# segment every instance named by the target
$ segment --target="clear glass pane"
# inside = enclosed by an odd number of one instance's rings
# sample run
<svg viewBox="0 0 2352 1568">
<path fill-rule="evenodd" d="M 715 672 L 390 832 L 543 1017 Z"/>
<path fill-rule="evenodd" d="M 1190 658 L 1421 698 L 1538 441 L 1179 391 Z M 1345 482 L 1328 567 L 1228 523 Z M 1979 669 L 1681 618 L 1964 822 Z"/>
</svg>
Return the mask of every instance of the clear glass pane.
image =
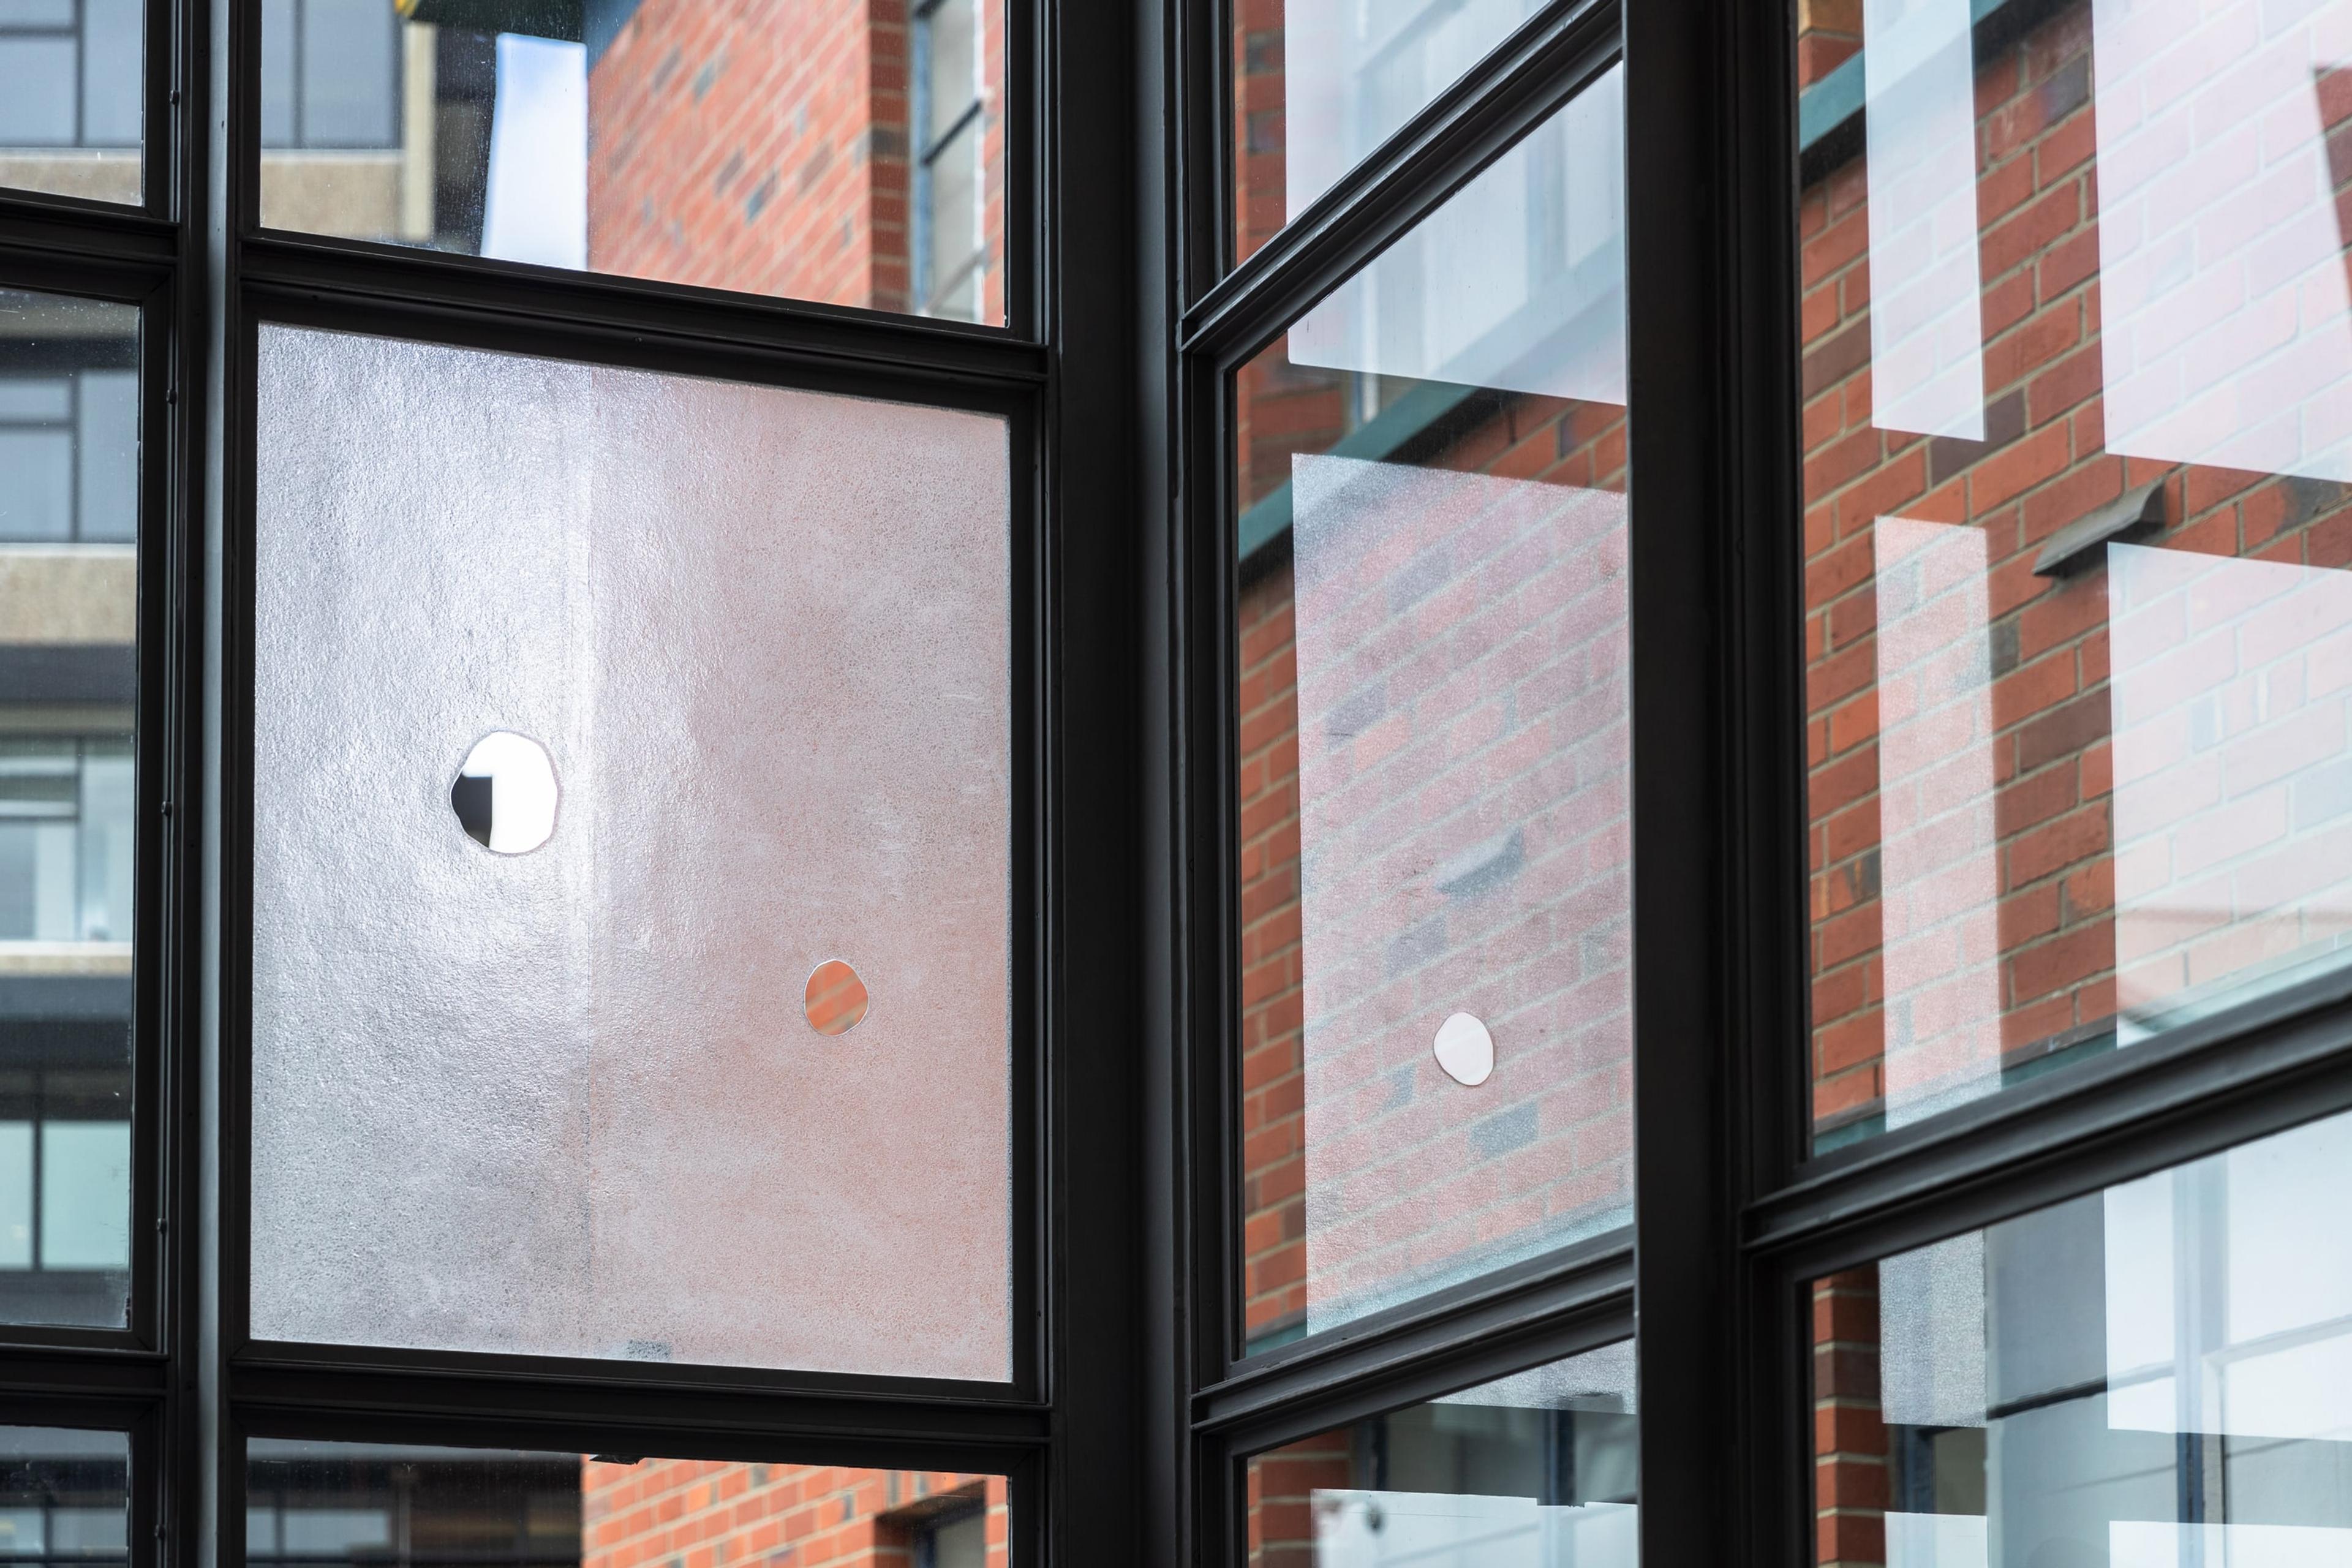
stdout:
<svg viewBox="0 0 2352 1568">
<path fill-rule="evenodd" d="M 1246 1477 L 1247 1541 L 1250 1568 L 1386 1568 L 1424 1563 L 1456 1568 L 1633 1568 L 1638 1560 L 1638 1439 L 1632 1342 L 1625 1342 L 1298 1441 L 1250 1458 Z"/>
<path fill-rule="evenodd" d="M 1242 1168 L 1245 1342 L 1260 1350 L 1624 1222 L 1630 1201 L 1625 406 L 1619 75 L 1612 70 L 1302 320 L 1236 376 L 1242 964 Z"/>
<path fill-rule="evenodd" d="M 1812 859 L 1813 1128 L 1817 1147 L 1848 1143 L 2336 969 L 2352 931 L 2352 763 L 2345 701 L 2352 656 L 2352 294 L 2343 225 L 2352 2 L 2334 0 L 2273 15 L 2254 4 L 2072 0 L 1979 47 L 1967 0 L 1867 0 L 1802 8 L 1804 461 Z"/>
<path fill-rule="evenodd" d="M 921 310 L 915 258 L 928 247 L 914 190 L 932 111 L 960 115 L 978 104 L 982 277 L 961 313 L 995 324 L 1003 321 L 1004 50 L 1003 0 L 953 0 L 927 16 L 843 0 L 560 5 L 524 0 L 262 0 L 261 220 L 267 226 L 885 310 Z M 961 87 L 951 106 L 930 89 L 961 58 Z M 934 45 L 935 72 L 918 74 L 917 53 Z"/>
<path fill-rule="evenodd" d="M 1234 0 L 1234 258 L 1244 259 L 1540 8 L 1540 0 Z"/>
<path fill-rule="evenodd" d="M 255 1563 L 326 1565 L 350 1563 L 476 1564 L 487 1568 L 631 1568 L 648 1563 L 746 1563 L 809 1568 L 899 1563 L 914 1568 L 1009 1568 L 1007 1482 L 995 1475 L 374 1444 L 252 1439 L 247 1446 L 247 1557 Z"/>
<path fill-rule="evenodd" d="M 119 1326 L 127 1321 L 130 1251 L 130 1112 L 137 814 L 132 741 L 137 566 L 137 311 L 130 307 L 21 293 L 0 293 L 0 1321 Z"/>
<path fill-rule="evenodd" d="M 941 0 L 918 15 L 917 24 L 923 58 L 921 77 L 929 100 L 919 122 L 925 126 L 925 152 L 935 146 L 963 121 L 982 93 L 982 79 L 976 69 L 978 0 Z"/>
<path fill-rule="evenodd" d="M 2333 1563 L 2352 1548 L 2352 1242 L 2334 1216 L 2352 1171 L 2352 1118 L 2340 1116 L 1816 1282 L 1813 1316 L 1818 1561 L 1964 1568 L 2003 1563 L 2107 1562 L 2116 1564 Z"/>
<path fill-rule="evenodd" d="M 981 205 L 981 127 L 967 123 L 933 154 L 920 175 L 926 247 L 919 258 L 923 296 L 929 314 L 971 320 L 977 310 L 986 269 Z"/>
<path fill-rule="evenodd" d="M 142 198 L 141 146 L 144 89 L 142 71 L 144 8 L 138 0 L 11 0 L 0 9 L 0 186 L 134 205 Z"/>
<path fill-rule="evenodd" d="M 128 1563 L 128 1499 L 129 1442 L 125 1433 L 0 1426 L 0 1561 L 15 1568 L 103 1567 Z"/>
<path fill-rule="evenodd" d="M 1009 1374 L 1010 453 L 1001 417 L 270 326 L 259 345 L 253 1040 L 253 1329 L 257 1337 L 1002 1379 Z M 822 1034 L 804 1015 L 812 975 L 835 959 L 856 971 L 870 1005 L 847 1032 Z"/>
</svg>

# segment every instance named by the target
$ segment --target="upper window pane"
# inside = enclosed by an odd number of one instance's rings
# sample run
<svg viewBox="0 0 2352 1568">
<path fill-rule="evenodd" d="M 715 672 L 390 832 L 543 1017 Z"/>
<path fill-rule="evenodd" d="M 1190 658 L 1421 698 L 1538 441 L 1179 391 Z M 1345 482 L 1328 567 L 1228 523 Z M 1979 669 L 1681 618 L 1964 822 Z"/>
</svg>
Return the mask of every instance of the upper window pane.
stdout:
<svg viewBox="0 0 2352 1568">
<path fill-rule="evenodd" d="M 137 554 L 137 310 L 124 305 L 0 291 L 0 1322 L 121 1327 L 128 1321 L 131 1252 L 132 994 L 137 833 L 133 731 Z"/>
<path fill-rule="evenodd" d="M 903 10 L 850 0 L 774 0 L 728 7 L 705 0 L 593 0 L 566 6 L 516 0 L 262 0 L 261 222 L 267 226 L 831 303 L 1000 324 L 1005 321 L 1003 0 L 939 0 Z"/>
<path fill-rule="evenodd" d="M 2002 1563 L 2109 1563 L 2115 1568 L 2193 1568 L 2197 1564 L 2334 1565 L 2352 1552 L 2352 1245 L 2337 1215 L 2352 1167 L 2352 1119 L 2341 1116 L 1819 1280 L 1813 1289 L 1816 1561 L 1911 1568 L 1985 1568 Z"/>
<path fill-rule="evenodd" d="M 1870 0 L 1805 7 L 1801 239 L 1813 997 L 1812 1129 L 1818 1147 L 1851 1142 L 2292 985 L 2345 963 L 2352 909 L 2352 304 L 2344 226 L 2352 4 L 2338 0 L 2279 14 L 2251 0 L 2075 0 L 1980 34 L 1969 0 Z"/>
<path fill-rule="evenodd" d="M 1539 8 L 1539 0 L 1234 0 L 1234 259 L 1244 259 Z"/>
<path fill-rule="evenodd" d="M 1251 1568 L 1634 1568 L 1638 1561 L 1638 1436 L 1632 1342 L 1624 1342 L 1297 1441 L 1249 1458 L 1246 1478 L 1247 1552 Z"/>
<path fill-rule="evenodd" d="M 0 187 L 131 204 L 142 199 L 141 148 L 144 92 L 142 64 L 145 7 L 141 0 L 6 0 L 0 4 Z"/>
<path fill-rule="evenodd" d="M 1003 1380 L 1010 1375 L 1011 556 L 1007 428 L 1002 417 L 275 327 L 260 334 L 254 793 L 252 1325 L 256 1337 Z"/>
<path fill-rule="evenodd" d="M 1624 1222 L 1631 1196 L 1626 473 L 1619 73 L 1612 68 L 1238 372 L 1233 385 L 1239 542 L 1240 1127 L 1244 1348 L 1263 1350 Z"/>
</svg>

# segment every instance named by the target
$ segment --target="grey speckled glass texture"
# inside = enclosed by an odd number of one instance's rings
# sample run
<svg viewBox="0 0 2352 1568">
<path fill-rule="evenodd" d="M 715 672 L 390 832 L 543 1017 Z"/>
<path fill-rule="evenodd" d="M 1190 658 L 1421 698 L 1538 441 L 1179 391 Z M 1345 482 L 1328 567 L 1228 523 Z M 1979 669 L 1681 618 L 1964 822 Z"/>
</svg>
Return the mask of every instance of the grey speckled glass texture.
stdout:
<svg viewBox="0 0 2352 1568">
<path fill-rule="evenodd" d="M 272 326 L 259 336 L 254 843 L 252 1331 L 257 1338 L 1002 1380 L 1010 1370 L 1008 988 L 1010 581 L 1008 433 L 998 417 Z M 503 728 L 543 743 L 563 784 L 553 837 L 528 856 L 487 854 L 449 809 L 450 779 L 477 741 Z M 873 992 L 872 1012 L 852 1036 L 823 1037 L 801 1016 L 806 977 L 829 958 L 851 961 Z"/>
</svg>

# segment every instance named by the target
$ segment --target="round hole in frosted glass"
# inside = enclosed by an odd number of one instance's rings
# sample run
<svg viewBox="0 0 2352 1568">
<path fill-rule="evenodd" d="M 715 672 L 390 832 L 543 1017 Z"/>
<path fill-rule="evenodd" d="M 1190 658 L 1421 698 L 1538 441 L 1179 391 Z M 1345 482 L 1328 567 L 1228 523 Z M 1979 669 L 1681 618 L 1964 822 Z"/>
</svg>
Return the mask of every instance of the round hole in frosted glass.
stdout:
<svg viewBox="0 0 2352 1568">
<path fill-rule="evenodd" d="M 866 985 L 851 965 L 836 958 L 819 964 L 809 977 L 804 990 L 803 1011 L 812 1027 L 823 1036 L 840 1036 L 856 1026 L 867 1014 L 870 1000 Z"/>
<path fill-rule="evenodd" d="M 530 737 L 499 730 L 478 741 L 466 758 L 450 790 L 451 805 L 467 834 L 496 854 L 520 855 L 540 847 L 553 835 L 560 791 L 553 765 L 545 748 Z"/>
</svg>

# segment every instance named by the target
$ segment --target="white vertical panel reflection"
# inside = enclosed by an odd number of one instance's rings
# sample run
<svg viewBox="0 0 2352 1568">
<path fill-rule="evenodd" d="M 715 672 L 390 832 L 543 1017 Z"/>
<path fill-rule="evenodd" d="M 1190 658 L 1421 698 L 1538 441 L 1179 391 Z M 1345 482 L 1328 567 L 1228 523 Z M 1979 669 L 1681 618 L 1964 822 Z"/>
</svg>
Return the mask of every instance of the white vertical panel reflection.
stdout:
<svg viewBox="0 0 2352 1568">
<path fill-rule="evenodd" d="M 2116 544 L 2108 548 L 2118 1010 L 2126 1039 L 2342 961 L 2352 926 L 2352 573 Z"/>
<path fill-rule="evenodd" d="M 482 256 L 577 269 L 587 266 L 587 151 L 589 143 L 587 61 L 583 45 L 506 33 L 497 38 L 497 73 L 480 252 Z"/>
<path fill-rule="evenodd" d="M 1886 1568 L 1985 1568 L 1990 1561 L 1989 1521 L 1984 1514 L 1887 1512 L 1885 1519 Z"/>
<path fill-rule="evenodd" d="M 1614 66 L 1304 317 L 1288 334 L 1288 354 L 1295 364 L 1527 392 L 1621 405 L 1626 403 L 1624 346 L 1622 70 Z"/>
<path fill-rule="evenodd" d="M 1976 131 L 1969 0 L 1865 0 L 1864 12 L 1867 201 L 1870 249 L 1873 423 L 1881 428 L 1980 440 L 1984 438 L 1982 342 L 1976 179 Z"/>
<path fill-rule="evenodd" d="M 1537 0 L 1393 0 L 1372 5 L 1358 0 L 1286 0 L 1282 7 L 1286 219 L 1293 218 L 1537 10 Z"/>
<path fill-rule="evenodd" d="M 1885 1100 L 1888 1126 L 1902 1125 L 1991 1090 L 1998 1082 L 2001 1005 L 1998 907 L 2000 889 L 1986 536 L 1978 528 L 1886 517 L 1875 522 L 1882 911 L 1885 985 Z"/>
<path fill-rule="evenodd" d="M 2093 0 L 2105 438 L 2114 454 L 2352 480 L 2352 302 L 2317 92 L 2320 76 L 2352 58 L 2352 3 L 2280 6 L 2254 0 Z"/>
</svg>

